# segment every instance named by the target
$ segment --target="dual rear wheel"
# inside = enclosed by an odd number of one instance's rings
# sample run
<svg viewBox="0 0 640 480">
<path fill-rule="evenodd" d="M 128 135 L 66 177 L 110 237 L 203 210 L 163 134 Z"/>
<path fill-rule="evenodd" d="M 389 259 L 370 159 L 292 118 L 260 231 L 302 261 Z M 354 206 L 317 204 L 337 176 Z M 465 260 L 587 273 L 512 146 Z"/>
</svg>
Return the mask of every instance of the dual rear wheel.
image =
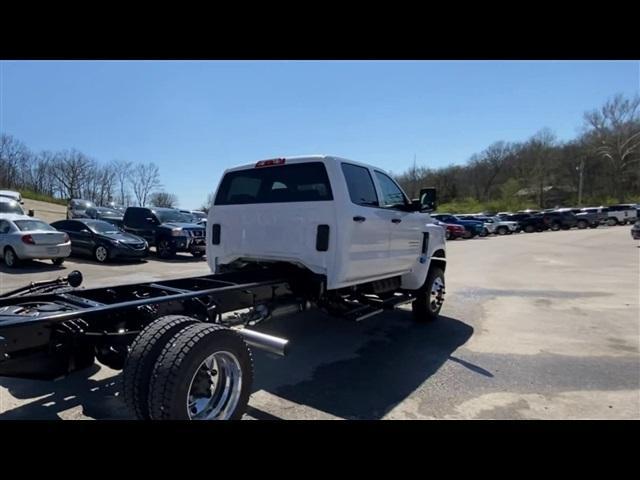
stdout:
<svg viewBox="0 0 640 480">
<path fill-rule="evenodd" d="M 159 318 L 147 326 L 133 342 L 125 363 L 123 375 L 123 395 L 128 407 L 138 419 L 167 420 L 209 420 L 240 419 L 246 409 L 253 381 L 253 362 L 250 350 L 242 338 L 234 331 L 219 325 L 203 323 L 186 316 L 171 315 Z"/>
</svg>

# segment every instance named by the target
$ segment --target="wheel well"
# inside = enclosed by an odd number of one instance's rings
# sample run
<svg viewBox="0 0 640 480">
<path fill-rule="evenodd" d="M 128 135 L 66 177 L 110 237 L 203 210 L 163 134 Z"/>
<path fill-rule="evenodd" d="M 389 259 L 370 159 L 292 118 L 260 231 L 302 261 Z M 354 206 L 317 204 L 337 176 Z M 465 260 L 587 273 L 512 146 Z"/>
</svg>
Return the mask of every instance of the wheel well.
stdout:
<svg viewBox="0 0 640 480">
<path fill-rule="evenodd" d="M 440 260 L 446 258 L 446 255 L 444 250 L 440 249 L 434 252 L 432 256 L 432 259 L 430 263 L 430 269 L 434 267 L 438 267 L 444 272 L 446 268 L 446 261 L 444 260 Z"/>
</svg>

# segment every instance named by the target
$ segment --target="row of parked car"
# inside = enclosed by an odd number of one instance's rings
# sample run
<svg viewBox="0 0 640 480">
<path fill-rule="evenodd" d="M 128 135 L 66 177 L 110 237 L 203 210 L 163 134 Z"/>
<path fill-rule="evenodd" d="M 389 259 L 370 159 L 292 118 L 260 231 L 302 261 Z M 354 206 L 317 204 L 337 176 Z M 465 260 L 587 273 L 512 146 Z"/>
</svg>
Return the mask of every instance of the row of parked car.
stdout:
<svg viewBox="0 0 640 480">
<path fill-rule="evenodd" d="M 173 258 L 177 252 L 188 252 L 198 259 L 205 254 L 206 244 L 205 238 L 206 216 L 203 212 L 179 210 L 171 208 L 121 207 L 114 205 L 101 207 L 80 199 L 74 199 L 69 202 L 66 219 L 54 222 L 50 224 L 33 216 L 32 210 L 26 215 L 19 201 L 12 197 L 0 196 L 0 252 L 7 268 L 17 267 L 23 260 L 50 259 L 56 265 L 61 265 L 69 255 L 88 256 L 101 263 L 119 259 L 143 259 L 149 255 L 150 247 L 156 247 L 157 256 L 164 259 Z"/>
<path fill-rule="evenodd" d="M 478 236 L 486 236 L 491 234 L 502 235 L 523 232 L 530 233 L 551 230 L 596 228 L 601 225 L 613 226 L 636 222 L 640 216 L 640 204 L 620 204 L 607 207 L 565 208 L 559 208 L 543 210 L 525 210 L 517 212 L 499 212 L 495 214 L 482 213 L 474 214 L 460 214 L 436 213 L 431 216 L 445 229 L 447 239 L 452 240 L 458 238 L 472 238 Z"/>
</svg>

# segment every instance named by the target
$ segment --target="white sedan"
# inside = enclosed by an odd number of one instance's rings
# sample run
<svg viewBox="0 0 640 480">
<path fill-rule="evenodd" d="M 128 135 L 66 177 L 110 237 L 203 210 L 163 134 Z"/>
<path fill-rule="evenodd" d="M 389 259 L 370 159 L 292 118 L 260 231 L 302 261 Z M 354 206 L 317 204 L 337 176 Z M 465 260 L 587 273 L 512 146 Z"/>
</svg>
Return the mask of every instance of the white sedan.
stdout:
<svg viewBox="0 0 640 480">
<path fill-rule="evenodd" d="M 68 235 L 55 229 L 44 221 L 24 215 L 10 214 L 0 214 L 0 252 L 7 267 L 12 268 L 18 266 L 21 260 L 34 259 L 51 259 L 54 265 L 61 265 L 71 252 L 71 243 Z"/>
</svg>

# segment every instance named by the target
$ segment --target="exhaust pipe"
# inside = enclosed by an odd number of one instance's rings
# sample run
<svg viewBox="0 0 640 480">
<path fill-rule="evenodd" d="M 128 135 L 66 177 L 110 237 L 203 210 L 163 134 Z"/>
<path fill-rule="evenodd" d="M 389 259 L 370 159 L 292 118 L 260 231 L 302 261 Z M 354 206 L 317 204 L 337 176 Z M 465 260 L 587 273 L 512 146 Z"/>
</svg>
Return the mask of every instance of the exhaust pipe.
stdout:
<svg viewBox="0 0 640 480">
<path fill-rule="evenodd" d="M 235 330 L 240 334 L 248 344 L 260 349 L 282 356 L 286 355 L 289 341 L 285 339 L 266 334 L 245 328 Z"/>
</svg>

